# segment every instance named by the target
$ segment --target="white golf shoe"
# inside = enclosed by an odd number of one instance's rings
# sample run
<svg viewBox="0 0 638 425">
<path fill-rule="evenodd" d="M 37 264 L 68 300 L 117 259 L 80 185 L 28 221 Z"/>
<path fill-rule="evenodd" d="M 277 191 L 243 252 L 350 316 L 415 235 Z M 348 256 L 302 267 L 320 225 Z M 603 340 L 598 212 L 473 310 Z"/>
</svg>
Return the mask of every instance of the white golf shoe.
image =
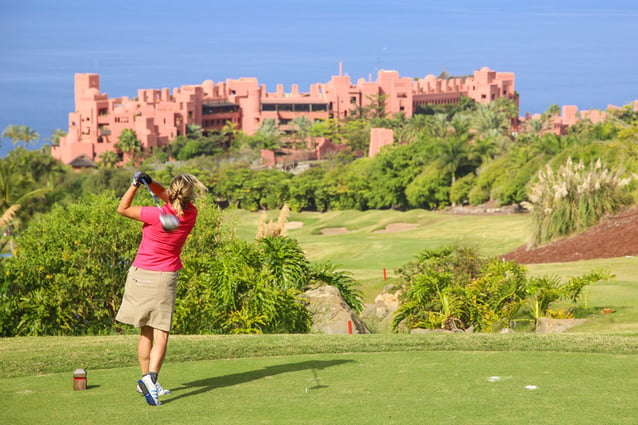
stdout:
<svg viewBox="0 0 638 425">
<path fill-rule="evenodd" d="M 152 406 L 157 406 L 162 405 L 158 398 L 157 386 L 153 382 L 149 375 L 145 375 L 138 381 L 138 385 L 148 404 Z"/>
</svg>

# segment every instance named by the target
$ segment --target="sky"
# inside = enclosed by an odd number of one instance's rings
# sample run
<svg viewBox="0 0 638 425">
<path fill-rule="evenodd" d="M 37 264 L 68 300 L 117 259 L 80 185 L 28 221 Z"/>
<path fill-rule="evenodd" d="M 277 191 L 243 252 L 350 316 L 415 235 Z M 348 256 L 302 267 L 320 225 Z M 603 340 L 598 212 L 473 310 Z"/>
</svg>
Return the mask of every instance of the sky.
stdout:
<svg viewBox="0 0 638 425">
<path fill-rule="evenodd" d="M 420 78 L 446 70 L 450 75 L 467 75 L 485 66 L 497 71 L 515 73 L 521 113 L 543 113 L 550 105 L 576 105 L 581 109 L 604 109 L 610 104 L 621 106 L 638 99 L 638 49 L 637 44 L 638 0 L 544 0 L 530 1 L 498 0 L 439 2 L 424 0 L 277 0 L 262 1 L 164 0 L 0 0 L 0 132 L 10 124 L 30 125 L 46 140 L 56 128 L 67 129 L 68 113 L 73 111 L 73 79 L 75 73 L 100 73 L 101 91 L 112 97 L 135 96 L 139 88 L 169 88 L 253 76 L 271 92 L 281 83 L 288 92 L 294 82 L 305 92 L 312 83 L 328 81 L 339 72 L 339 62 L 354 83 L 360 78 L 376 78 L 378 69 L 397 70 L 401 76 Z M 13 147 L 6 138 L 0 146 L 0 157 Z"/>
</svg>

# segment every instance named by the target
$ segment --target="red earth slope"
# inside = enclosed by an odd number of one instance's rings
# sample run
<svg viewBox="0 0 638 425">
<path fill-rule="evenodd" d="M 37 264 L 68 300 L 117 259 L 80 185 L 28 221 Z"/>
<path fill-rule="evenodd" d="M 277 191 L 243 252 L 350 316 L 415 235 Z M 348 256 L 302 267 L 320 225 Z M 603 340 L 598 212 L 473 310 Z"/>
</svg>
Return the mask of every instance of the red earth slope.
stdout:
<svg viewBox="0 0 638 425">
<path fill-rule="evenodd" d="M 579 234 L 558 240 L 547 245 L 528 250 L 526 244 L 500 257 L 515 261 L 522 264 L 528 264 L 570 262 L 582 260 L 620 257 L 638 255 L 638 207 L 634 207 L 616 215 L 605 219 L 598 224 Z"/>
</svg>

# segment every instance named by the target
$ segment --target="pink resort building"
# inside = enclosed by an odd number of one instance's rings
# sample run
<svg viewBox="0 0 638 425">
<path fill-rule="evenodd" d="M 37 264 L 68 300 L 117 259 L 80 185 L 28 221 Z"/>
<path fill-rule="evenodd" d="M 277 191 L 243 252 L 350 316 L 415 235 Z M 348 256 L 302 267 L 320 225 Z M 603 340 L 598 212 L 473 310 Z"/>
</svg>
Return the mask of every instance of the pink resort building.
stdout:
<svg viewBox="0 0 638 425">
<path fill-rule="evenodd" d="M 249 136 L 255 133 L 265 119 L 273 119 L 282 131 L 288 130 L 295 117 L 306 116 L 311 122 L 333 118 L 341 121 L 357 108 L 363 108 L 383 98 L 386 113 L 390 116 L 401 113 L 410 118 L 420 107 L 433 104 L 454 104 L 464 95 L 484 104 L 500 97 L 512 99 L 518 104 L 514 74 L 510 72 L 497 72 L 485 67 L 475 71 L 472 76 L 457 77 L 429 75 L 423 78 L 401 77 L 397 71 L 380 70 L 375 81 L 360 79 L 354 85 L 340 65 L 339 75 L 331 77 L 330 82 L 311 84 L 308 92 L 300 92 L 298 85 L 293 84 L 290 92 L 285 92 L 282 84 L 277 85 L 275 92 L 270 92 L 254 78 L 228 79 L 224 82 L 205 81 L 199 85 L 189 85 L 173 89 L 140 89 L 134 98 L 125 97 L 111 98 L 100 90 L 100 76 L 96 74 L 75 74 L 75 111 L 69 114 L 67 135 L 51 150 L 54 156 L 66 164 L 82 161 L 99 161 L 99 156 L 106 151 L 117 151 L 115 146 L 123 129 L 132 129 L 141 143 L 143 151 L 148 152 L 153 148 L 166 146 L 177 136 L 186 134 L 187 125 L 194 124 L 205 130 L 221 130 L 229 121 Z M 391 134 L 380 130 L 371 135 L 371 155 L 381 146 L 392 142 Z M 127 159 L 125 154 L 120 153 L 123 160 Z"/>
</svg>

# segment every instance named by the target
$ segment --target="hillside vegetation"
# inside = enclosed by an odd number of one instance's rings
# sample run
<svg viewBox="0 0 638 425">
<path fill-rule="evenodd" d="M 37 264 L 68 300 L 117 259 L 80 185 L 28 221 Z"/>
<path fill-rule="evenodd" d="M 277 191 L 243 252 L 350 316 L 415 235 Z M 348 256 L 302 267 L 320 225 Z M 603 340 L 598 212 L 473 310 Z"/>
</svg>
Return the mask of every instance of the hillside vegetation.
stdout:
<svg viewBox="0 0 638 425">
<path fill-rule="evenodd" d="M 543 125 L 551 122 L 553 111 L 546 112 L 537 123 L 514 135 L 509 124 L 516 115 L 513 105 L 501 101 L 482 106 L 469 102 L 410 118 L 385 116 L 381 107 L 360 112 L 343 122 L 318 123 L 306 133 L 351 145 L 349 151 L 313 164 L 305 172 L 287 163 L 289 171 L 255 168 L 255 154 L 260 148 L 275 149 L 295 143 L 295 134 L 279 134 L 271 123 L 253 137 L 235 131 L 223 135 L 224 144 L 218 145 L 220 135 L 190 131 L 165 152 L 136 151 L 135 135 L 128 131 L 127 151 L 134 153 L 128 168 L 113 168 L 114 163 L 103 160 L 98 169 L 76 173 L 52 159 L 47 151 L 35 152 L 17 148 L 0 161 L 4 233 L 1 242 L 14 256 L 0 261 L 0 335 L 74 334 L 126 332 L 112 323 L 120 298 L 122 277 L 133 256 L 139 235 L 133 223 L 115 217 L 115 203 L 129 184 L 134 170 L 143 169 L 164 184 L 181 171 L 196 174 L 208 187 L 210 194 L 195 232 L 187 246 L 176 311 L 176 328 L 185 333 L 306 332 L 310 322 L 300 294 L 315 284 L 335 284 L 355 312 L 398 277 L 394 271 L 427 250 L 464 245 L 476 248 L 481 255 L 498 256 L 525 244 L 542 245 L 583 230 L 634 202 L 636 189 L 638 113 L 628 108 L 609 112 L 609 120 L 596 124 L 582 120 L 564 136 L 551 135 Z M 278 212 L 290 208 L 288 236 L 257 236 L 257 229 L 245 226 L 263 219 L 256 211 Z M 515 205 L 532 213 L 486 216 L 454 216 L 443 213 L 450 206 L 476 206 L 487 202 L 496 206 Z M 393 128 L 396 142 L 371 158 L 357 156 L 372 127 Z M 90 296 L 81 295 L 101 282 Z M 138 202 L 149 205 L 151 200 L 141 196 Z M 182 162 L 166 162 L 168 154 Z"/>
</svg>

